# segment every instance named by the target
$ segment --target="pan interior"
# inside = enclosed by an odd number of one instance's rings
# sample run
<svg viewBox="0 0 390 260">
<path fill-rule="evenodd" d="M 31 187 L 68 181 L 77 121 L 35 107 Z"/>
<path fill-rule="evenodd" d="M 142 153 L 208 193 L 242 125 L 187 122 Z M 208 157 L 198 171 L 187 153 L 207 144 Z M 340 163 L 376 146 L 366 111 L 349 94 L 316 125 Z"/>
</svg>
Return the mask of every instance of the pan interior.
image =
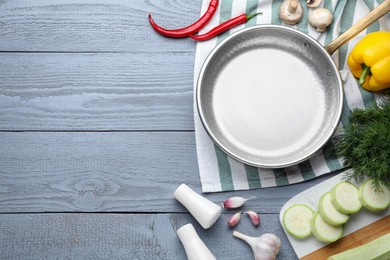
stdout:
<svg viewBox="0 0 390 260">
<path fill-rule="evenodd" d="M 341 104 L 338 77 L 338 73 L 333 63 L 320 47 L 290 30 L 267 30 L 263 28 L 258 30 L 249 30 L 240 34 L 223 44 L 211 57 L 205 66 L 200 78 L 199 107 L 207 130 L 217 144 L 230 155 L 246 163 L 262 167 L 280 167 L 292 165 L 305 159 L 322 146 L 334 131 L 338 123 Z"/>
</svg>

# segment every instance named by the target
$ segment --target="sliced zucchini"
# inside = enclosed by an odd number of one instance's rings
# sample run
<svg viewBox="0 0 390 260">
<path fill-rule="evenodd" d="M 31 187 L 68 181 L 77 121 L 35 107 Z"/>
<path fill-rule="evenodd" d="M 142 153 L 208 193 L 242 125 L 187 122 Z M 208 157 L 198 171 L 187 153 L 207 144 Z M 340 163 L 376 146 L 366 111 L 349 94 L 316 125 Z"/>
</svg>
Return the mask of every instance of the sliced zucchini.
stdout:
<svg viewBox="0 0 390 260">
<path fill-rule="evenodd" d="M 310 236 L 312 232 L 311 231 L 311 222 L 314 212 L 309 206 L 302 204 L 294 204 L 287 209 L 284 214 L 283 219 L 283 224 L 288 233 L 292 235 L 297 238 L 305 238 Z"/>
<path fill-rule="evenodd" d="M 361 202 L 364 207 L 371 211 L 380 211 L 385 209 L 389 207 L 390 203 L 390 192 L 388 188 L 382 184 L 380 185 L 381 191 L 381 192 L 375 190 L 373 185 L 373 181 L 372 180 L 368 180 L 361 185 L 360 184 L 359 191 L 359 198 Z"/>
<path fill-rule="evenodd" d="M 323 219 L 324 220 L 331 225 L 337 226 L 346 223 L 349 219 L 349 215 L 344 214 L 340 212 L 335 208 L 331 202 L 331 194 L 329 191 L 328 193 L 324 194 L 320 199 L 318 207 L 319 209 L 319 213 Z"/>
<path fill-rule="evenodd" d="M 380 260 L 386 260 L 390 259 L 390 233 L 382 236 L 372 241 L 362 245 L 331 256 L 326 259 L 329 260 L 347 260 L 351 259 L 356 260 L 369 260 L 373 259 Z"/>
<path fill-rule="evenodd" d="M 340 212 L 344 214 L 352 214 L 356 213 L 361 209 L 362 205 L 359 199 L 358 190 L 356 186 L 351 183 L 343 181 L 334 186 L 331 191 L 331 202 L 335 209 Z"/>
<path fill-rule="evenodd" d="M 314 215 L 314 216 L 312 220 L 311 225 L 312 232 L 317 239 L 322 242 L 328 243 L 336 241 L 342 237 L 343 235 L 344 230 L 343 225 L 341 225 L 335 226 L 331 225 L 324 220 L 318 212 Z"/>
</svg>

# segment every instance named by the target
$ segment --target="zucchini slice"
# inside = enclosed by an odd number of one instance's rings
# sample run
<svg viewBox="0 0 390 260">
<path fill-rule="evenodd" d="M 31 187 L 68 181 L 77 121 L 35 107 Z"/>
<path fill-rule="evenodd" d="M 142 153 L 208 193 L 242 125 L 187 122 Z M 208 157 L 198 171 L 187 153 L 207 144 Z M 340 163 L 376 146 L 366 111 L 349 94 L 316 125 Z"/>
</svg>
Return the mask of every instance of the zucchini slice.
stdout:
<svg viewBox="0 0 390 260">
<path fill-rule="evenodd" d="M 342 237 L 343 235 L 344 230 L 343 225 L 341 225 L 335 226 L 331 225 L 324 220 L 318 212 L 314 215 L 314 216 L 312 220 L 311 225 L 312 232 L 317 239 L 322 242 L 328 243 L 336 241 Z"/>
<path fill-rule="evenodd" d="M 350 259 L 357 260 L 367 260 L 371 259 L 382 260 L 390 259 L 390 233 L 382 236 L 372 241 L 362 245 L 331 256 L 326 259 L 329 260 L 346 260 Z"/>
<path fill-rule="evenodd" d="M 335 209 L 340 212 L 344 214 L 352 214 L 356 213 L 361 209 L 362 205 L 359 199 L 358 188 L 354 185 L 352 183 L 343 181 L 334 186 L 331 191 L 331 202 Z"/>
<path fill-rule="evenodd" d="M 288 208 L 285 212 L 283 216 L 283 224 L 288 233 L 292 235 L 297 238 L 305 238 L 310 236 L 312 232 L 311 231 L 311 222 L 314 212 L 309 206 L 302 204 L 294 204 Z"/>
<path fill-rule="evenodd" d="M 331 225 L 337 226 L 346 223 L 349 219 L 349 215 L 344 214 L 340 212 L 335 208 L 331 202 L 331 194 L 332 193 L 328 192 L 327 193 L 323 195 L 320 199 L 319 203 L 318 208 L 319 213 L 323 219 L 324 220 Z"/>
<path fill-rule="evenodd" d="M 380 186 L 382 192 L 377 191 L 374 189 L 373 182 L 372 180 L 368 180 L 362 184 L 359 188 L 359 198 L 361 202 L 364 207 L 371 211 L 380 211 L 385 209 L 389 207 L 390 203 L 390 192 L 388 188 L 384 185 L 382 183 Z"/>
</svg>

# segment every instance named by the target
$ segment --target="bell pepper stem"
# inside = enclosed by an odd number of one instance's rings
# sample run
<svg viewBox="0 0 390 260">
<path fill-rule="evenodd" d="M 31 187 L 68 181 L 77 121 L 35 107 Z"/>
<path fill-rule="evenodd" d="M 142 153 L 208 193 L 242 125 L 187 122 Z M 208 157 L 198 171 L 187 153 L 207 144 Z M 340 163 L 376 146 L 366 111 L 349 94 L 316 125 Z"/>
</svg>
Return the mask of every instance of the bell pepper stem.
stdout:
<svg viewBox="0 0 390 260">
<path fill-rule="evenodd" d="M 359 79 L 360 86 L 361 84 L 362 86 L 365 82 L 367 76 L 371 74 L 371 72 L 370 67 L 369 67 L 365 65 L 361 65 L 363 66 L 363 70 L 361 75 Z"/>
</svg>

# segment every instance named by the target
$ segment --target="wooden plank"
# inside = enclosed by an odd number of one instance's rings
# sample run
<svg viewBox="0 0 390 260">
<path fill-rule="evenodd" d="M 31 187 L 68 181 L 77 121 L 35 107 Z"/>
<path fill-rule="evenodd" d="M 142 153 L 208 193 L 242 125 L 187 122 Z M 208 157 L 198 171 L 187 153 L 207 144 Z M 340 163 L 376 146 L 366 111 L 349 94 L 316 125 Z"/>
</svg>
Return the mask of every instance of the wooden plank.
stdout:
<svg viewBox="0 0 390 260">
<path fill-rule="evenodd" d="M 168 1 L 153 0 L 149 1 L 133 0 L 129 1 L 117 0 L 108 1 L 100 0 L 74 0 L 70 1 L 66 0 L 53 1 L 39 0 L 31 1 L 27 0 L 15 1 L 2 0 L 0 4 L 0 51 L 39 51 L 62 52 L 142 52 L 146 50 L 156 53 L 168 52 L 194 52 L 195 42 L 189 38 L 177 40 L 169 39 L 159 35 L 153 30 L 148 21 L 148 14 L 152 13 L 156 21 L 162 26 L 173 29 L 186 26 L 199 19 L 201 1 L 186 0 Z"/>
<path fill-rule="evenodd" d="M 210 230 L 203 230 L 189 214 L 66 214 L 0 214 L 0 251 L 2 259 L 165 259 L 187 259 L 183 248 L 175 233 L 176 229 L 188 223 L 192 223 L 203 241 L 218 259 L 234 260 L 239 259 L 252 259 L 253 255 L 249 246 L 244 242 L 232 236 L 232 229 L 228 228 L 226 222 L 230 215 L 222 215 Z M 243 218 L 236 228 L 239 231 L 252 236 L 259 236 L 264 233 L 273 232 L 282 239 L 282 247 L 277 259 L 294 259 L 294 253 L 281 228 L 276 215 L 262 215 L 262 225 L 257 228 L 253 227 L 248 218 Z"/>
<path fill-rule="evenodd" d="M 116 53 L 87 54 L 73 53 L 0 53 L 0 130 L 193 130 L 193 55 L 186 53 L 160 53 L 143 52 L 122 54 Z"/>
<path fill-rule="evenodd" d="M 173 192 L 184 181 L 197 192 L 201 193 L 197 163 L 194 132 L 109 132 L 64 132 L 0 132 L 0 212 L 167 212 L 187 212 L 185 208 L 173 199 Z M 225 199 L 234 195 L 246 197 L 257 196 L 247 203 L 249 207 L 262 213 L 278 213 L 286 201 L 298 193 L 324 180 L 330 176 L 325 176 L 296 185 L 247 191 L 208 194 L 204 196 L 219 204 Z"/>
<path fill-rule="evenodd" d="M 342 238 L 335 242 L 329 244 L 317 250 L 312 253 L 301 258 L 302 260 L 319 259 L 325 259 L 325 258 L 345 251 L 367 243 L 372 241 L 390 232 L 390 216 L 387 216 L 373 223 L 350 234 Z"/>
</svg>

